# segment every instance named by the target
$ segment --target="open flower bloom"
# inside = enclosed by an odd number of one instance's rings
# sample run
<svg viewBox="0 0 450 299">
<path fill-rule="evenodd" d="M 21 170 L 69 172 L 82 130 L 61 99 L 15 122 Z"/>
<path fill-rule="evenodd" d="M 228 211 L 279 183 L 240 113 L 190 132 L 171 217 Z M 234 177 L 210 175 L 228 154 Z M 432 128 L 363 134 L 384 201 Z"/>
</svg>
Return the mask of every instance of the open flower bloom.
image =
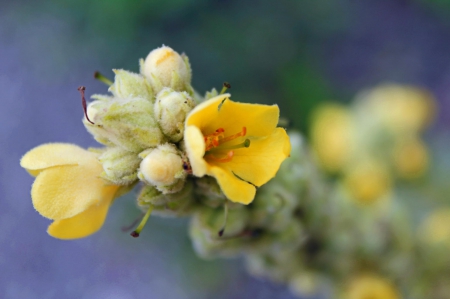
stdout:
<svg viewBox="0 0 450 299">
<path fill-rule="evenodd" d="M 277 128 L 279 113 L 278 105 L 266 105 L 239 103 L 229 100 L 230 94 L 222 94 L 199 105 L 191 111 L 186 120 L 186 126 L 184 138 L 188 157 L 190 161 L 193 174 L 199 177 L 209 175 L 215 177 L 223 192 L 229 200 L 247 205 L 254 199 L 257 187 L 261 186 L 274 177 L 284 159 L 289 156 L 291 147 L 288 135 L 283 128 Z"/>
<path fill-rule="evenodd" d="M 73 239 L 85 237 L 98 231 L 104 223 L 110 205 L 120 187 L 113 185 L 108 185 L 99 177 L 103 170 L 102 166 L 97 158 L 97 154 L 71 144 L 57 143 L 52 143 L 39 146 L 27 152 L 21 160 L 21 164 L 31 175 L 36 176 L 31 192 L 33 205 L 40 214 L 55 221 L 48 227 L 48 233 L 55 238 L 64 239 Z"/>
</svg>

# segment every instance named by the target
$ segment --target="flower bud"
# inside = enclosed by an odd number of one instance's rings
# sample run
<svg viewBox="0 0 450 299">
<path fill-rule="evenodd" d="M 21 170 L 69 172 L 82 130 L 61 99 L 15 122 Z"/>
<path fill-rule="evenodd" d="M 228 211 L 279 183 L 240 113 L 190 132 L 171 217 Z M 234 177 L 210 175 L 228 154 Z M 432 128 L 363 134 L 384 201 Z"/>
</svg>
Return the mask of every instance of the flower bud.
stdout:
<svg viewBox="0 0 450 299">
<path fill-rule="evenodd" d="M 116 75 L 114 83 L 108 90 L 116 97 L 121 98 L 133 98 L 137 97 L 146 99 L 153 102 L 153 92 L 151 87 L 147 80 L 141 75 L 130 72 L 123 70 L 113 70 Z"/>
<path fill-rule="evenodd" d="M 229 257 L 241 254 L 246 245 L 247 239 L 240 234 L 244 231 L 247 225 L 248 213 L 246 208 L 241 205 L 240 206 L 229 210 L 228 217 L 226 223 L 226 228 L 222 237 L 218 234 L 223 228 L 225 214 L 223 208 L 213 209 L 205 207 L 197 210 L 193 217 L 189 233 L 192 240 L 195 251 L 201 256 L 205 258 L 209 258 L 219 256 L 225 256 Z"/>
<path fill-rule="evenodd" d="M 175 90 L 180 91 L 187 90 L 191 93 L 192 89 L 190 85 L 191 81 L 191 69 L 187 57 L 179 55 L 178 53 L 169 47 L 165 46 L 151 51 L 143 63 L 141 72 L 150 82 L 155 92 L 157 93 L 164 87 L 170 87 Z"/>
<path fill-rule="evenodd" d="M 145 182 L 154 186 L 164 194 L 177 192 L 181 190 L 185 181 L 186 173 L 183 167 L 183 160 L 181 154 L 174 145 L 166 143 L 167 144 L 159 145 L 157 148 L 141 154 L 142 160 L 139 171 L 138 177 Z"/>
<path fill-rule="evenodd" d="M 101 176 L 105 179 L 111 182 L 116 185 L 127 185 L 132 183 L 137 180 L 137 170 L 141 161 L 141 160 L 137 154 L 132 152 L 127 151 L 119 147 L 108 147 L 105 152 L 104 152 L 99 156 L 99 160 L 103 167 L 104 171 Z"/>
<path fill-rule="evenodd" d="M 148 185 L 144 186 L 138 197 L 138 204 L 143 210 L 147 210 L 151 204 L 154 208 L 152 213 L 156 215 L 174 217 L 174 216 L 178 217 L 190 214 L 195 203 L 193 195 L 193 183 L 188 181 L 178 193 L 164 194 L 158 190 L 154 186 Z"/>
<path fill-rule="evenodd" d="M 158 125 L 153 116 L 153 104 L 144 98 L 130 98 L 126 99 L 114 98 L 107 100 L 98 100 L 89 104 L 87 110 L 88 115 L 93 124 L 84 119 L 83 122 L 88 131 L 92 134 L 97 141 L 106 145 L 116 145 L 128 151 L 135 152 L 139 152 L 150 147 L 154 147 L 164 141 L 164 137 Z"/>
<path fill-rule="evenodd" d="M 154 113 L 162 131 L 172 142 L 178 142 L 183 138 L 184 130 L 184 124 L 187 114 L 194 108 L 195 104 L 194 102 L 187 92 L 177 92 L 169 88 L 163 88 L 158 94 L 154 106 Z"/>
</svg>

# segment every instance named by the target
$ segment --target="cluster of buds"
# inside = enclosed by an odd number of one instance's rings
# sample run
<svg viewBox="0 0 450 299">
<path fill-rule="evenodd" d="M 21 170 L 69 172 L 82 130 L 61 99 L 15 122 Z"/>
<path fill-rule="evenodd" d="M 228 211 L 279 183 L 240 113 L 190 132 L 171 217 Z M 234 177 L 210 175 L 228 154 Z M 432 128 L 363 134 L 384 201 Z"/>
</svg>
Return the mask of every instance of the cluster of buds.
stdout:
<svg viewBox="0 0 450 299">
<path fill-rule="evenodd" d="M 191 202 L 192 184 L 186 184 L 187 170 L 185 166 L 187 158 L 184 151 L 180 149 L 184 132 L 184 124 L 186 117 L 195 106 L 193 89 L 191 85 L 191 69 L 187 56 L 179 54 L 169 47 L 164 46 L 150 52 L 146 59 L 140 61 L 140 74 L 122 70 L 114 70 L 115 76 L 114 82 L 110 82 L 100 75 L 110 86 L 109 90 L 112 95 L 92 95 L 94 100 L 87 105 L 83 122 L 86 128 L 96 140 L 106 146 L 101 152 L 99 159 L 103 167 L 102 177 L 115 185 L 131 185 L 141 181 L 144 185 L 138 200 L 140 207 L 145 211 L 166 209 L 170 212 L 178 211 L 182 214 Z"/>
</svg>

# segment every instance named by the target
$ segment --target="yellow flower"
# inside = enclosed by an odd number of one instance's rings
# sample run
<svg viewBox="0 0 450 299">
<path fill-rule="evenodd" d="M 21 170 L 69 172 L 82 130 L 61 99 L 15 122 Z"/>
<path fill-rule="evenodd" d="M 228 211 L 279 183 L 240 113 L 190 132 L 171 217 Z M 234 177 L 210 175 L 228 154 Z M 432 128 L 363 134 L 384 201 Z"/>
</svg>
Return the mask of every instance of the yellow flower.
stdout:
<svg viewBox="0 0 450 299">
<path fill-rule="evenodd" d="M 420 235 L 422 240 L 429 244 L 444 244 L 450 248 L 450 208 L 444 208 L 433 212 L 425 219 L 420 228 Z"/>
<path fill-rule="evenodd" d="M 393 152 L 394 160 L 394 165 L 400 177 L 407 179 L 413 179 L 419 177 L 423 175 L 427 169 L 429 163 L 428 159 L 429 160 L 427 148 L 423 141 L 416 137 L 412 137 L 412 138 L 408 136 L 403 138 L 397 142 Z"/>
<path fill-rule="evenodd" d="M 372 275 L 365 275 L 352 280 L 348 287 L 347 291 L 343 297 L 343 299 L 364 299 L 368 298 L 377 299 L 399 299 L 401 298 L 397 290 L 392 286 L 390 282 L 380 277 Z"/>
<path fill-rule="evenodd" d="M 108 185 L 99 177 L 103 170 L 102 166 L 98 160 L 96 154 L 71 144 L 57 143 L 40 145 L 26 153 L 21 160 L 21 166 L 36 178 L 31 191 L 32 201 L 35 208 L 41 215 L 55 221 L 48 228 L 48 233 L 55 238 L 64 239 L 73 239 L 85 237 L 98 231 L 105 221 L 109 206 L 117 193 L 119 186 Z"/>
<path fill-rule="evenodd" d="M 330 172 L 339 172 L 345 165 L 351 156 L 354 125 L 350 112 L 346 108 L 337 104 L 330 104 L 332 103 L 320 106 L 313 115 L 311 127 L 311 140 L 313 149 L 318 158 L 319 162 L 324 169 Z"/>
<path fill-rule="evenodd" d="M 370 159 L 366 160 L 361 159 L 358 163 L 347 168 L 344 177 L 344 185 L 350 193 L 351 197 L 360 203 L 365 204 L 371 204 L 390 193 L 392 180 L 387 167 L 380 161 Z"/>
<path fill-rule="evenodd" d="M 200 177 L 207 175 L 215 177 L 223 192 L 229 200 L 248 205 L 255 197 L 256 188 L 264 184 L 274 177 L 284 159 L 289 156 L 291 147 L 288 135 L 283 128 L 277 128 L 279 113 L 278 105 L 266 105 L 239 103 L 229 100 L 229 94 L 222 94 L 199 105 L 189 114 L 186 120 L 185 139 L 187 153 L 194 175 Z"/>
</svg>

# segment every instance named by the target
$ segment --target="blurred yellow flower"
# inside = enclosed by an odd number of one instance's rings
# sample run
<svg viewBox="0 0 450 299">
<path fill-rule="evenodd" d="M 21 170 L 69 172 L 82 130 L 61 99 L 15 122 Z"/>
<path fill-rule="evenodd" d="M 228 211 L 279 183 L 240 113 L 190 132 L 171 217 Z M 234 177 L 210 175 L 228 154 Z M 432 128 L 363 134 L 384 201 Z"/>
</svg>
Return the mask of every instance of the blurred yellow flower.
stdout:
<svg viewBox="0 0 450 299">
<path fill-rule="evenodd" d="M 397 85 L 383 85 L 361 96 L 362 101 L 366 101 L 367 109 L 372 115 L 379 118 L 388 128 L 397 133 L 414 132 L 418 132 L 422 130 L 430 123 L 434 116 L 435 112 L 435 102 L 431 94 L 424 90 L 413 87 Z"/>
<path fill-rule="evenodd" d="M 362 160 L 346 169 L 344 176 L 344 185 L 349 192 L 352 198 L 363 204 L 370 204 L 384 196 L 390 191 L 391 185 L 391 177 L 388 170 L 381 161 L 370 160 Z"/>
<path fill-rule="evenodd" d="M 346 108 L 337 104 L 327 104 L 318 108 L 313 115 L 311 127 L 311 140 L 313 149 L 318 158 L 319 162 L 325 170 L 332 172 L 336 172 L 342 169 L 351 154 L 353 125 L 350 113 Z"/>
<path fill-rule="evenodd" d="M 94 233 L 101 228 L 105 220 L 110 205 L 120 186 L 108 185 L 99 177 L 103 171 L 102 166 L 98 160 L 96 154 L 71 144 L 57 143 L 51 143 L 39 146 L 26 153 L 21 160 L 21 166 L 36 178 L 31 191 L 32 201 L 35 208 L 41 215 L 55 221 L 48 228 L 48 233 L 55 238 L 64 239 L 73 239 L 85 237 Z"/>
<path fill-rule="evenodd" d="M 396 169 L 399 176 L 406 179 L 411 179 L 419 177 L 424 174 L 428 167 L 428 152 L 425 144 L 417 137 L 406 137 L 398 141 L 394 149 L 394 165 Z"/>
<path fill-rule="evenodd" d="M 390 282 L 383 278 L 372 275 L 366 275 L 355 278 L 351 281 L 342 299 L 401 299 L 400 295 Z"/>
<path fill-rule="evenodd" d="M 435 211 L 429 216 L 425 220 L 422 224 L 420 229 L 420 233 L 422 240 L 429 244 L 445 244 L 450 247 L 450 208 L 446 208 Z"/>
<path fill-rule="evenodd" d="M 239 103 L 229 100 L 230 94 L 222 94 L 207 101 L 197 106 L 187 117 L 184 137 L 187 153 L 194 175 L 200 177 L 207 175 L 215 177 L 223 192 L 229 200 L 248 205 L 255 197 L 256 188 L 264 184 L 274 177 L 284 159 L 289 156 L 291 147 L 288 135 L 283 128 L 277 128 L 279 113 L 279 108 L 275 105 L 270 106 L 266 105 Z"/>
</svg>

